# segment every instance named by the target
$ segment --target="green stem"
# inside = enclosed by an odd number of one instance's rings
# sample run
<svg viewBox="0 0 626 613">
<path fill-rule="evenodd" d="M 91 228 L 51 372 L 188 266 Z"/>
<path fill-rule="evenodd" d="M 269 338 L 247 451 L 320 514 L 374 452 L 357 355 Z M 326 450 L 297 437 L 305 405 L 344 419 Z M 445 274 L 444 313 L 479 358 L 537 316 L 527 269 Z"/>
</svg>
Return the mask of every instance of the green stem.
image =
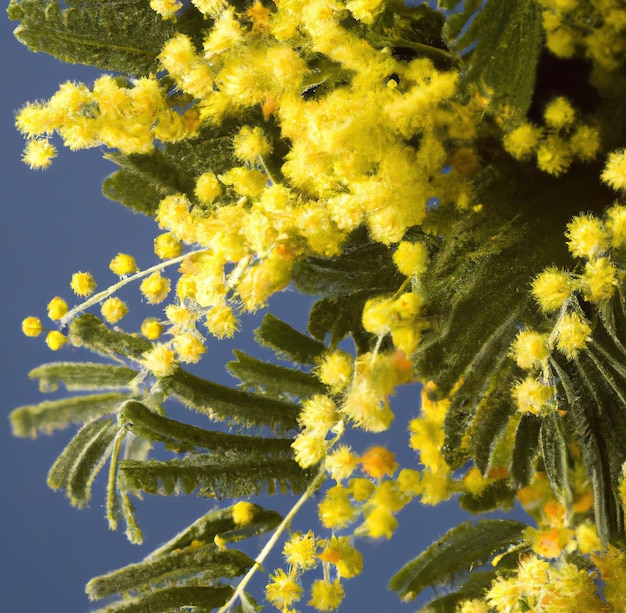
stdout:
<svg viewBox="0 0 626 613">
<path fill-rule="evenodd" d="M 254 575 L 257 569 L 261 568 L 265 559 L 269 554 L 280 537 L 298 511 L 304 504 L 319 488 L 325 480 L 325 468 L 323 462 L 319 471 L 307 489 L 298 500 L 276 529 L 262 550 L 256 558 L 254 564 L 238 585 L 235 591 L 227 603 L 220 608 L 218 613 L 225 613 L 235 603 L 238 598 L 242 597 L 246 586 Z"/>
<path fill-rule="evenodd" d="M 180 262 L 194 255 L 208 251 L 204 248 L 186 253 L 180 256 L 163 261 L 147 269 L 122 279 L 117 283 L 94 295 L 89 299 L 70 310 L 60 321 L 61 326 L 67 325 L 80 313 L 111 296 L 120 289 L 127 284 L 142 278 L 152 273 L 163 269 Z"/>
</svg>

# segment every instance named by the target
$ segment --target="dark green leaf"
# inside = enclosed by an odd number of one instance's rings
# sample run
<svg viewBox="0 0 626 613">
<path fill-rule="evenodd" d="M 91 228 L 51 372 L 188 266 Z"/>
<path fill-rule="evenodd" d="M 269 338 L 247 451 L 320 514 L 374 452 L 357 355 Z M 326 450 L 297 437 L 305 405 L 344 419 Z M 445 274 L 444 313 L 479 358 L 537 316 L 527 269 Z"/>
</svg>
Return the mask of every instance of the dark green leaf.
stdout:
<svg viewBox="0 0 626 613">
<path fill-rule="evenodd" d="M 554 492 L 564 503 L 566 508 L 570 508 L 572 493 L 568 475 L 569 464 L 568 457 L 568 443 L 561 418 L 553 411 L 544 417 L 541 427 L 539 441 L 544 467 Z"/>
<path fill-rule="evenodd" d="M 55 362 L 42 365 L 28 372 L 30 378 L 39 380 L 40 391 L 55 391 L 59 384 L 63 384 L 69 391 L 79 391 L 97 389 L 106 389 L 127 388 L 138 374 L 136 370 L 122 366 L 85 362 Z"/>
<path fill-rule="evenodd" d="M 195 543 L 189 546 L 155 558 L 149 557 L 141 562 L 129 565 L 118 570 L 91 580 L 85 588 L 91 600 L 98 600 L 116 593 L 143 592 L 154 590 L 154 586 L 174 586 L 179 582 L 194 577 L 206 584 L 223 578 L 227 579 L 243 575 L 255 562 L 241 551 L 235 550 L 220 551 L 214 543 Z"/>
<path fill-rule="evenodd" d="M 89 423 L 82 428 L 69 443 L 53 465 L 48 475 L 48 485 L 54 489 L 64 489 L 73 506 L 81 507 L 89 502 L 91 495 L 91 487 L 94 479 L 108 457 L 110 446 L 117 433 L 117 424 L 112 418 L 104 417 Z"/>
<path fill-rule="evenodd" d="M 15 32 L 16 37 L 33 51 L 47 53 L 64 62 L 91 65 L 102 69 L 139 76 L 157 72 L 159 67 L 157 57 L 166 41 L 176 33 L 175 23 L 164 20 L 150 8 L 148 1 L 108 0 L 104 2 L 89 0 L 68 0 L 62 3 L 54 0 L 11 0 L 7 11 L 11 20 L 21 21 Z"/>
<path fill-rule="evenodd" d="M 106 414 L 114 412 L 120 403 L 128 399 L 130 394 L 114 393 L 107 393 L 73 397 L 52 401 L 45 401 L 36 405 L 28 405 L 17 408 L 11 412 L 10 417 L 14 435 L 22 437 L 35 437 L 39 433 L 50 433 L 55 430 L 64 428 L 70 424 L 81 424 Z"/>
<path fill-rule="evenodd" d="M 182 403 L 196 411 L 209 416 L 212 419 L 249 426 L 269 426 L 276 431 L 285 431 L 297 428 L 298 405 L 292 403 L 242 391 L 217 384 L 197 377 L 179 368 L 171 375 L 162 380 L 162 385 L 165 391 L 178 397 Z"/>
<path fill-rule="evenodd" d="M 284 356 L 294 362 L 309 365 L 314 364 L 316 360 L 327 348 L 324 344 L 296 330 L 268 312 L 264 318 L 260 327 L 255 330 L 255 337 L 259 344 L 273 349 L 279 357 Z"/>
<path fill-rule="evenodd" d="M 124 491 L 143 492 L 153 494 L 168 495 L 197 493 L 210 498 L 241 497 L 259 494 L 265 489 L 271 495 L 278 490 L 283 493 L 290 489 L 294 492 L 304 491 L 310 480 L 310 474 L 302 470 L 294 460 L 277 458 L 266 458 L 258 454 L 240 454 L 232 456 L 195 455 L 168 461 L 160 461 L 152 460 L 145 462 L 126 460 L 120 462 L 120 486 Z"/>
<path fill-rule="evenodd" d="M 468 571 L 489 561 L 492 556 L 521 540 L 525 524 L 511 520 L 481 520 L 475 523 L 465 522 L 452 529 L 391 578 L 389 588 L 399 593 L 401 599 L 413 599 L 427 587 L 447 583 L 456 575 Z"/>
<path fill-rule="evenodd" d="M 493 570 L 491 571 L 476 571 L 471 573 L 461 585 L 458 589 L 450 593 L 432 600 L 422 609 L 422 613 L 456 613 L 458 604 L 465 600 L 480 599 L 483 597 L 486 590 L 497 577 L 497 571 Z"/>
<path fill-rule="evenodd" d="M 533 465 L 537 455 L 539 444 L 539 435 L 542 421 L 539 417 L 531 414 L 525 414 L 521 419 L 517 429 L 514 446 L 511 458 L 511 463 L 509 471 L 511 480 L 516 487 L 523 487 L 529 484 L 532 477 Z"/>
<path fill-rule="evenodd" d="M 112 330 L 93 314 L 84 314 L 75 318 L 69 325 L 69 333 L 71 341 L 74 346 L 84 346 L 94 352 L 108 356 L 114 353 L 128 357 L 139 358 L 146 352 L 152 349 L 152 343 L 144 338 L 121 332 Z"/>
<path fill-rule="evenodd" d="M 264 456 L 273 457 L 293 457 L 293 451 L 291 447 L 292 439 L 265 438 L 254 436 L 237 435 L 208 430 L 176 421 L 158 414 L 136 400 L 129 400 L 121 406 L 118 417 L 120 425 L 137 435 L 152 441 L 158 441 L 164 443 L 166 448 L 179 452 L 194 451 L 198 448 L 208 450 L 214 454 L 257 453 Z"/>
<path fill-rule="evenodd" d="M 212 543 L 217 535 L 226 541 L 239 540 L 243 538 L 249 538 L 274 529 L 281 523 L 282 517 L 277 512 L 265 509 L 257 505 L 252 504 L 253 512 L 252 518 L 246 526 L 237 526 L 233 519 L 232 506 L 226 508 L 213 510 L 203 516 L 150 554 L 149 558 L 156 558 L 190 546 L 195 541 L 201 541 L 207 543 Z"/>
<path fill-rule="evenodd" d="M 212 610 L 223 605 L 233 593 L 233 587 L 225 585 L 224 586 L 202 587 L 172 587 L 157 589 L 137 597 L 131 597 L 97 610 L 93 613 L 173 613 L 181 611 L 181 607 L 193 607 L 194 613 L 208 613 Z"/>
<path fill-rule="evenodd" d="M 284 367 L 257 359 L 239 350 L 233 350 L 237 360 L 229 362 L 226 366 L 231 373 L 242 381 L 244 386 L 274 398 L 283 398 L 287 395 L 299 398 L 305 398 L 315 394 L 323 394 L 326 390 L 325 386 L 314 375 L 292 368 Z"/>
<path fill-rule="evenodd" d="M 476 12 L 479 2 L 470 2 L 462 14 L 451 18 L 447 29 L 448 43 L 459 53 L 475 44 L 468 56 L 465 80 L 493 93 L 492 106 L 495 113 L 504 115 L 509 119 L 523 120 L 532 100 L 543 33 L 541 17 L 541 6 L 534 0 L 511 0 L 505 3 L 498 0 L 487 0 L 465 31 L 463 27 Z"/>
<path fill-rule="evenodd" d="M 473 514 L 477 514 L 499 509 L 502 510 L 509 510 L 514 509 L 516 490 L 511 487 L 506 480 L 499 480 L 490 484 L 479 494 L 464 493 L 459 498 L 459 505 L 465 510 Z"/>
</svg>

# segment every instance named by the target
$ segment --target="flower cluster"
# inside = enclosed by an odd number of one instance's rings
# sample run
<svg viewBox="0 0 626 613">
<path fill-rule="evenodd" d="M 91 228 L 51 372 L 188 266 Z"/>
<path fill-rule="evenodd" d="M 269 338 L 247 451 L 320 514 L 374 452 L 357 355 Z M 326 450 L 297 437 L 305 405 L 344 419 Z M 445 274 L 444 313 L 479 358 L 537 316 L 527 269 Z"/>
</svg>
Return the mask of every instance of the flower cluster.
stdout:
<svg viewBox="0 0 626 613">
<path fill-rule="evenodd" d="M 504 148 L 518 160 L 536 159 L 537 166 L 543 171 L 552 175 L 559 175 L 567 171 L 574 161 L 589 161 L 594 159 L 600 151 L 601 142 L 599 129 L 593 125 L 579 121 L 576 110 L 567 98 L 560 96 L 553 99 L 543 110 L 544 127 L 539 127 L 527 122 L 522 123 L 506 133 L 503 139 Z"/>
<path fill-rule="evenodd" d="M 542 13 L 543 25 L 546 35 L 546 46 L 555 55 L 562 58 L 570 58 L 580 54 L 590 59 L 604 70 L 613 71 L 622 66 L 626 57 L 626 44 L 624 35 L 626 31 L 626 10 L 619 0 L 540 0 L 540 4 L 545 8 Z"/>
</svg>

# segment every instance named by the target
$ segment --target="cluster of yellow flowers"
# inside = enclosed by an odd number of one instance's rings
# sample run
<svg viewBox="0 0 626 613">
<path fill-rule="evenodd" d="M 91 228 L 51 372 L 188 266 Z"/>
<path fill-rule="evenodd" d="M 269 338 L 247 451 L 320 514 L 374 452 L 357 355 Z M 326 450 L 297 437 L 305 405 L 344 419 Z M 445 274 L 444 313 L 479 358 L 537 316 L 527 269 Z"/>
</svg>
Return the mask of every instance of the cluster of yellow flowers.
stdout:
<svg viewBox="0 0 626 613">
<path fill-rule="evenodd" d="M 544 127 L 536 126 L 528 122 L 524 122 L 506 133 L 503 139 L 504 148 L 517 160 L 528 160 L 535 157 L 537 165 L 542 171 L 554 175 L 559 175 L 567 171 L 574 161 L 589 161 L 595 158 L 600 149 L 600 132 L 596 126 L 584 123 L 578 119 L 576 110 L 567 98 L 560 96 L 553 99 L 543 110 Z"/>
<path fill-rule="evenodd" d="M 342 581 L 360 574 L 363 563 L 361 554 L 354 545 L 354 537 L 390 538 L 398 524 L 394 515 L 421 492 L 419 471 L 404 468 L 393 478 L 398 468 L 395 455 L 384 447 L 371 447 L 360 456 L 355 455 L 348 446 L 341 445 L 325 456 L 324 468 L 337 483 L 328 489 L 318 507 L 321 525 L 332 531 L 330 538 L 320 538 L 311 531 L 305 534 L 295 533 L 282 548 L 288 570 L 278 569 L 272 574 L 266 592 L 268 600 L 284 613 L 292 610 L 291 605 L 300 600 L 303 592 L 302 574 L 322 564 L 323 578 L 312 581 L 310 605 L 321 611 L 331 611 L 338 607 L 344 596 Z M 361 524 L 349 536 L 336 534 L 360 520 Z M 353 476 L 358 469 L 358 476 Z"/>
<path fill-rule="evenodd" d="M 165 143 L 178 141 L 193 136 L 199 127 L 199 115 L 193 108 L 179 113 L 174 107 L 182 102 L 169 97 L 158 80 L 152 77 L 144 77 L 131 82 L 105 75 L 96 80 L 91 91 L 86 85 L 65 82 L 48 102 L 29 103 L 17 115 L 17 127 L 29 139 L 22 159 L 32 168 L 47 168 L 56 154 L 56 149 L 48 139 L 56 132 L 61 136 L 66 146 L 73 150 L 83 149 L 102 145 L 128 153 L 147 153 L 153 149 L 157 140 Z"/>
<path fill-rule="evenodd" d="M 588 345 L 592 332 L 592 325 L 575 298 L 580 295 L 587 302 L 601 306 L 606 304 L 612 297 L 624 272 L 611 255 L 613 251 L 621 249 L 626 242 L 626 206 L 617 203 L 606 212 L 606 221 L 589 214 L 575 216 L 568 225 L 566 235 L 571 255 L 584 260 L 584 266 L 579 274 L 551 267 L 543 271 L 532 283 L 532 293 L 537 303 L 544 313 L 555 318 L 550 331 L 542 332 L 526 329 L 520 331 L 512 347 L 512 353 L 519 367 L 529 371 L 529 375 L 517 383 L 513 392 L 520 412 L 539 414 L 556 409 L 556 390 L 548 360 L 554 348 L 570 360 Z"/>
<path fill-rule="evenodd" d="M 570 58 L 577 52 L 581 51 L 602 69 L 610 71 L 619 69 L 624 63 L 626 48 L 626 9 L 620 0 L 538 0 L 544 8 L 542 15 L 544 29 L 546 33 L 546 46 L 555 55 L 562 58 Z"/>
</svg>

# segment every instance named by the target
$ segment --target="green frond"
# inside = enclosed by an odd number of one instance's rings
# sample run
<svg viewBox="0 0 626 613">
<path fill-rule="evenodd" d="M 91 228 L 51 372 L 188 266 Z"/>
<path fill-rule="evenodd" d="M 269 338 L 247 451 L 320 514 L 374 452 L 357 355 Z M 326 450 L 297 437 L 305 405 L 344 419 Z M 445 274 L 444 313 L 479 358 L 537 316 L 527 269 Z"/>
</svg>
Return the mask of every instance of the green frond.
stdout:
<svg viewBox="0 0 626 613">
<path fill-rule="evenodd" d="M 195 492 L 199 495 L 211 498 L 235 498 L 261 494 L 264 490 L 271 495 L 279 491 L 283 493 L 289 490 L 295 493 L 305 491 L 312 475 L 307 471 L 303 471 L 294 460 L 285 458 L 267 458 L 255 453 L 244 454 L 239 453 L 227 455 L 197 454 L 167 461 L 150 460 L 146 462 L 124 460 L 119 463 L 119 487 L 125 491 L 164 495 L 190 494 Z"/>
<path fill-rule="evenodd" d="M 292 439 L 265 438 L 254 436 L 237 435 L 208 430 L 167 418 L 151 410 L 143 404 L 134 400 L 129 400 L 120 407 L 118 415 L 119 424 L 134 434 L 155 442 L 163 442 L 166 448 L 178 452 L 193 452 L 199 449 L 207 450 L 215 454 L 245 454 L 256 453 L 273 457 L 293 457 L 293 451 L 291 447 Z"/>
<path fill-rule="evenodd" d="M 391 578 L 389 588 L 396 591 L 402 599 L 412 600 L 426 588 L 430 586 L 443 585 L 453 580 L 456 575 L 469 572 L 474 568 L 486 563 L 496 554 L 519 542 L 526 525 L 518 521 L 486 519 L 475 522 L 465 522 L 448 531 L 444 536 L 436 541 L 419 556 L 406 565 Z"/>
<path fill-rule="evenodd" d="M 85 588 L 91 600 L 98 600 L 115 594 L 132 593 L 142 593 L 153 591 L 157 585 L 164 586 L 174 586 L 190 579 L 206 585 L 221 578 L 229 579 L 244 574 L 255 562 L 245 554 L 237 550 L 228 550 L 220 551 L 214 543 L 202 544 L 195 544 L 162 557 L 154 559 L 149 558 L 139 563 L 129 565 L 119 570 L 91 580 Z"/>
<path fill-rule="evenodd" d="M 489 0 L 484 4 L 479 0 L 466 2 L 462 12 L 450 16 L 444 28 L 444 36 L 448 44 L 459 54 L 471 48 L 464 59 L 468 67 L 464 78 L 466 82 L 474 84 L 492 94 L 491 102 L 495 113 L 522 122 L 531 103 L 535 87 L 536 70 L 543 41 L 543 32 L 541 18 L 541 6 L 534 0 L 514 0 L 504 3 L 497 0 Z"/>
<path fill-rule="evenodd" d="M 127 367 L 115 365 L 84 362 L 55 362 L 42 365 L 30 371 L 28 376 L 39 381 L 39 389 L 43 392 L 50 392 L 58 389 L 59 384 L 63 384 L 68 391 L 80 391 L 129 388 L 131 383 L 137 376 L 137 371 Z"/>
<path fill-rule="evenodd" d="M 111 445 L 118 431 L 118 427 L 114 419 L 107 417 L 102 417 L 87 424 L 79 430 L 52 466 L 48 475 L 48 485 L 53 489 L 64 489 L 73 506 L 82 507 L 88 503 L 91 497 L 91 487 L 94 479 L 108 458 Z"/>
<path fill-rule="evenodd" d="M 287 358 L 293 362 L 308 365 L 313 365 L 318 357 L 326 350 L 326 346 L 321 342 L 298 331 L 273 315 L 269 312 L 264 318 L 260 327 L 255 330 L 255 340 L 262 346 L 271 348 L 279 357 Z"/>
<path fill-rule="evenodd" d="M 75 318 L 69 325 L 69 336 L 73 345 L 79 347 L 83 346 L 93 352 L 109 357 L 113 354 L 139 359 L 146 352 L 152 349 L 152 343 L 144 338 L 111 329 L 94 314 L 86 313 Z"/>
<path fill-rule="evenodd" d="M 103 186 L 103 193 L 107 198 L 120 202 L 133 210 L 152 217 L 161 199 L 175 193 L 184 193 L 192 203 L 201 206 L 194 193 L 196 181 L 201 174 L 210 171 L 218 174 L 227 171 L 236 164 L 232 146 L 233 138 L 240 128 L 240 124 L 232 120 L 226 120 L 223 125 L 203 127 L 196 138 L 175 143 L 170 143 L 149 153 L 125 155 L 118 152 L 107 153 L 105 157 L 119 166 L 119 170 L 106 177 Z"/>
<path fill-rule="evenodd" d="M 296 287 L 300 292 L 318 297 L 310 313 L 308 328 L 310 333 L 316 338 L 323 341 L 330 332 L 330 347 L 336 347 L 340 341 L 352 334 L 359 352 L 368 352 L 376 339 L 364 330 L 361 321 L 364 305 L 369 298 L 383 294 L 392 294 L 399 289 L 405 279 L 398 271 L 392 260 L 391 250 L 387 246 L 371 241 L 364 230 L 358 230 L 353 234 L 340 255 L 332 258 L 312 257 L 303 259 L 296 264 L 293 274 L 293 279 Z"/>
<path fill-rule="evenodd" d="M 224 604 L 234 591 L 230 585 L 219 585 L 217 586 L 204 587 L 198 586 L 170 587 L 158 589 L 135 597 L 127 597 L 123 600 L 96 610 L 92 613 L 174 613 L 181 610 L 181 607 L 193 607 L 194 613 L 208 613 Z"/>
<path fill-rule="evenodd" d="M 172 539 L 151 553 L 142 561 L 93 579 L 86 585 L 86 591 L 91 600 L 98 600 L 116 593 L 145 592 L 160 587 L 171 586 L 186 580 L 199 580 L 204 583 L 233 578 L 246 572 L 253 564 L 253 560 L 240 551 L 231 549 L 221 550 L 214 544 L 215 537 L 219 536 L 220 540 L 228 542 L 254 536 L 275 528 L 281 521 L 280 515 L 253 504 L 253 514 L 250 522 L 243 527 L 237 525 L 233 520 L 232 507 L 212 511 L 200 518 Z"/>
<path fill-rule="evenodd" d="M 290 368 L 259 360 L 242 351 L 234 350 L 233 352 L 238 360 L 226 363 L 227 369 L 235 376 L 242 381 L 241 387 L 273 398 L 284 399 L 289 397 L 304 398 L 317 394 L 323 394 L 326 390 L 325 386 L 313 375 L 294 368 Z"/>
<path fill-rule="evenodd" d="M 118 405 L 130 397 L 130 393 L 116 393 L 96 394 L 70 397 L 52 401 L 44 401 L 35 405 L 28 405 L 17 408 L 10 413 L 10 419 L 14 435 L 22 437 L 30 437 L 34 438 L 40 433 L 48 434 L 55 430 L 64 428 L 71 424 L 81 424 L 115 411 Z"/>
<path fill-rule="evenodd" d="M 237 526 L 233 519 L 233 506 L 212 510 L 198 519 L 171 539 L 152 552 L 148 557 L 155 558 L 169 554 L 179 549 L 183 549 L 190 546 L 194 541 L 201 541 L 207 543 L 214 542 L 216 535 L 228 542 L 249 538 L 272 530 L 280 524 L 282 517 L 277 512 L 266 509 L 250 502 L 253 515 L 245 526 Z"/>
<path fill-rule="evenodd" d="M 497 577 L 497 571 L 493 570 L 489 571 L 477 571 L 470 573 L 462 583 L 459 588 L 449 593 L 429 601 L 427 605 L 420 609 L 419 613 L 456 613 L 458 604 L 465 600 L 478 599 L 482 597 L 487 589 Z"/>
<path fill-rule="evenodd" d="M 259 426 L 268 426 L 277 432 L 297 429 L 298 405 L 282 400 L 273 399 L 259 394 L 254 394 L 217 384 L 198 377 L 178 368 L 174 373 L 160 380 L 166 393 L 176 396 L 184 405 L 215 420 L 242 425 L 246 427 Z"/>
<path fill-rule="evenodd" d="M 173 23 L 162 20 L 150 7 L 148 1 L 131 2 L 126 0 L 108 0 L 104 2 L 89 0 L 69 0 L 63 3 L 52 0 L 11 0 L 7 11 L 11 20 L 21 22 L 15 31 L 16 37 L 33 51 L 47 53 L 64 62 L 90 65 L 106 70 L 140 76 L 158 71 L 157 57 L 166 41 L 174 35 L 176 28 Z"/>
</svg>

